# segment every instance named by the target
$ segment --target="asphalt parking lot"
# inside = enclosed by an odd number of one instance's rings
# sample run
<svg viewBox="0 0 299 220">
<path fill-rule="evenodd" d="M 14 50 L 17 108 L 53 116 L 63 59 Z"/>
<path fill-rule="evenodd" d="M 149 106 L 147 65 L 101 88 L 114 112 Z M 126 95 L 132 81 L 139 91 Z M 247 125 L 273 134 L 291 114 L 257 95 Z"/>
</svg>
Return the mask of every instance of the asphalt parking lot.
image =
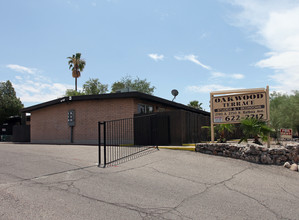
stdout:
<svg viewBox="0 0 299 220">
<path fill-rule="evenodd" d="M 203 219 L 299 219 L 299 173 L 277 166 L 258 165 L 244 161 L 186 151 L 162 149 L 119 165 L 106 168 L 97 168 L 97 146 L 51 145 L 40 145 L 0 143 L 0 219 L 73 219 Z"/>
</svg>

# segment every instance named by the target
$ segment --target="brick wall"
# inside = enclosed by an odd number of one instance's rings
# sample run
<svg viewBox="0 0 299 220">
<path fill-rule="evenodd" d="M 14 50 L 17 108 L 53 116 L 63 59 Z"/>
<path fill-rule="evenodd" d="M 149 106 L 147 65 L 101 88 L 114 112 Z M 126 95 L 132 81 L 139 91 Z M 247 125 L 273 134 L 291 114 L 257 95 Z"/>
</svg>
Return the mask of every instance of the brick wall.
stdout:
<svg viewBox="0 0 299 220">
<path fill-rule="evenodd" d="M 124 99 L 119 99 L 91 100 L 71 102 L 66 102 L 44 108 L 31 112 L 31 143 L 70 143 L 71 133 L 71 129 L 68 125 L 67 120 L 68 110 L 75 110 L 75 122 L 76 124 L 73 131 L 73 142 L 79 144 L 96 144 L 98 136 L 98 121 L 106 121 L 133 117 L 134 113 L 137 113 L 137 106 L 132 98 L 128 98 Z"/>
<path fill-rule="evenodd" d="M 57 104 L 45 107 L 31 112 L 31 143 L 46 143 L 65 144 L 71 142 L 71 127 L 68 126 L 68 110 L 75 110 L 75 125 L 73 129 L 73 143 L 78 144 L 97 144 L 98 140 L 98 121 L 107 121 L 128 118 L 133 118 L 138 112 L 138 104 L 152 105 L 154 112 L 175 110 L 175 108 L 158 103 L 140 99 L 132 98 L 121 98 L 117 99 L 90 100 L 74 101 L 67 101 Z"/>
</svg>

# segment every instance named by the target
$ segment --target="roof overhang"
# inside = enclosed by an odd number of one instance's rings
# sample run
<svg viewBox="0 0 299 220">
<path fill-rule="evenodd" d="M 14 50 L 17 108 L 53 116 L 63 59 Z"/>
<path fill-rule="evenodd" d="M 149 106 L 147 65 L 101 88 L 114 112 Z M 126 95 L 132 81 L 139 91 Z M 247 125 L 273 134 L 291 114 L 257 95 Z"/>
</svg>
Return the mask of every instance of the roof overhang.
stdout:
<svg viewBox="0 0 299 220">
<path fill-rule="evenodd" d="M 106 94 L 92 95 L 72 96 L 68 97 L 64 97 L 53 100 L 39 104 L 28 107 L 22 109 L 21 112 L 26 113 L 34 111 L 45 108 L 51 106 L 58 105 L 64 103 L 75 102 L 79 101 L 100 100 L 111 99 L 115 99 L 132 98 L 145 100 L 158 103 L 161 104 L 172 107 L 189 111 L 198 113 L 209 116 L 211 114 L 208 112 L 204 111 L 193 108 L 182 104 L 171 101 L 158 97 L 143 93 L 139 92 L 126 92 L 122 93 L 112 93 Z"/>
</svg>

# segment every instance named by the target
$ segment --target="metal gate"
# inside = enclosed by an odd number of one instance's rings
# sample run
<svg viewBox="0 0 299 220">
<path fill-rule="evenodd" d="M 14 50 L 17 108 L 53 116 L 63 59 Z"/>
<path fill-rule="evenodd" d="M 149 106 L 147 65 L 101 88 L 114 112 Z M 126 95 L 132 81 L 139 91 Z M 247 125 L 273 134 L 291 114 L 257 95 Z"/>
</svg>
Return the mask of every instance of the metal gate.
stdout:
<svg viewBox="0 0 299 220">
<path fill-rule="evenodd" d="M 140 125 L 138 117 L 132 118 L 102 122 L 98 122 L 98 167 L 105 167 L 109 165 L 113 165 L 121 163 L 139 157 L 143 155 L 158 150 L 158 142 L 151 138 L 145 140 L 141 142 L 139 141 L 140 139 L 139 135 L 144 132 L 147 132 L 147 124 L 143 129 Z M 148 120 L 152 123 L 158 123 L 156 122 L 151 122 L 151 119 Z M 156 136 L 151 134 L 151 137 L 155 137 Z"/>
<path fill-rule="evenodd" d="M 169 145 L 170 143 L 170 137 L 169 116 L 167 115 L 160 115 L 155 114 L 151 115 L 135 116 L 134 119 L 134 128 L 135 126 L 134 134 L 134 138 L 135 144 L 142 145 Z"/>
</svg>

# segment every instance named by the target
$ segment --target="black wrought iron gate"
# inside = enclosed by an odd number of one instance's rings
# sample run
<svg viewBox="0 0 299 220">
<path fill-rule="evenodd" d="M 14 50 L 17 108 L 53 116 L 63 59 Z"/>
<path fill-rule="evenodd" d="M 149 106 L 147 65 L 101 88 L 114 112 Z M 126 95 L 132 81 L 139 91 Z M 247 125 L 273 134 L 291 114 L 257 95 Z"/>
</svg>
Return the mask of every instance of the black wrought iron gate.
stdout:
<svg viewBox="0 0 299 220">
<path fill-rule="evenodd" d="M 163 124 L 162 118 L 148 117 L 145 119 L 141 120 L 140 117 L 131 118 L 111 121 L 98 122 L 98 166 L 105 167 L 108 165 L 113 165 L 124 162 L 154 151 L 158 149 L 158 144 L 163 142 L 163 138 L 160 138 L 165 135 L 159 131 L 159 126 L 168 124 L 166 119 Z M 144 123 L 144 120 L 148 120 L 150 123 Z M 166 141 L 169 136 L 166 135 Z"/>
</svg>

